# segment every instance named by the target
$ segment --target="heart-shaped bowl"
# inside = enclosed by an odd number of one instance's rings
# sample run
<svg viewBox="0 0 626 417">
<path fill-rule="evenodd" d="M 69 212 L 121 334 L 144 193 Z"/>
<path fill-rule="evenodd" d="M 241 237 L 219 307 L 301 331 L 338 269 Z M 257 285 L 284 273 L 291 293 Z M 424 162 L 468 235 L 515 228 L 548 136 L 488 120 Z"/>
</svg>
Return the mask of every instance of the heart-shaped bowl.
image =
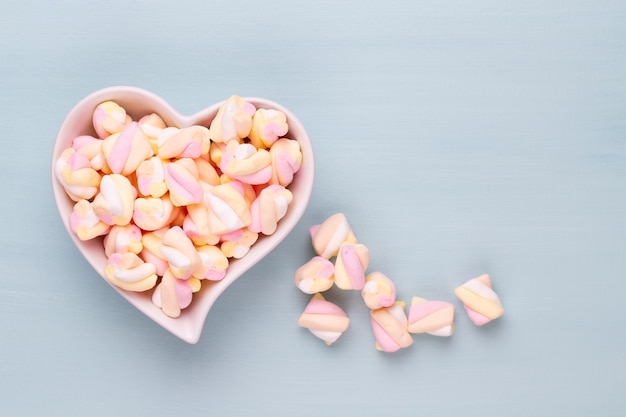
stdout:
<svg viewBox="0 0 626 417">
<path fill-rule="evenodd" d="M 199 340 L 207 316 L 216 299 L 237 279 L 273 250 L 287 236 L 300 220 L 309 202 L 314 180 L 314 159 L 312 146 L 308 134 L 299 119 L 290 111 L 279 104 L 263 98 L 243 97 L 258 108 L 281 110 L 286 115 L 289 128 L 288 137 L 299 142 L 303 157 L 301 166 L 289 188 L 293 195 L 293 200 L 290 204 L 286 214 L 279 222 L 274 234 L 267 236 L 260 235 L 257 241 L 246 255 L 239 259 L 231 259 L 226 275 L 221 281 L 212 282 L 204 280 L 200 291 L 194 295 L 193 303 L 177 318 L 170 318 L 151 302 L 152 291 L 140 293 L 123 290 L 107 282 L 117 292 L 139 310 L 165 329 L 186 342 L 194 344 Z M 67 195 L 55 177 L 55 163 L 65 148 L 70 147 L 74 138 L 81 135 L 95 135 L 92 120 L 93 111 L 99 103 L 109 100 L 114 101 L 121 105 L 134 120 L 154 112 L 161 116 L 168 126 L 184 127 L 194 125 L 209 126 L 223 102 L 214 104 L 191 116 L 182 116 L 160 97 L 150 92 L 139 88 L 126 86 L 116 86 L 97 91 L 84 98 L 71 110 L 60 127 L 52 153 L 52 186 L 55 200 L 62 221 L 71 238 L 84 257 L 103 279 L 107 262 L 101 237 L 83 242 L 71 231 L 69 221 L 74 203 Z"/>
</svg>

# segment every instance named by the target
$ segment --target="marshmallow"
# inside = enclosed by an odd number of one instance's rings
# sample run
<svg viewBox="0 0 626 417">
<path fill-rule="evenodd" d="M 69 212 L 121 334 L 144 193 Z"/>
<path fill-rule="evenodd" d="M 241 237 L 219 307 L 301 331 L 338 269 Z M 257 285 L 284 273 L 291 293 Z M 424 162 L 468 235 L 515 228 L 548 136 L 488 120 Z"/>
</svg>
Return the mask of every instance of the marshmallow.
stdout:
<svg viewBox="0 0 626 417">
<path fill-rule="evenodd" d="M 107 280 L 114 285 L 125 290 L 137 292 L 142 292 L 150 289 L 154 287 L 157 281 L 156 269 L 154 265 L 150 263 L 145 263 L 142 259 L 132 252 L 115 253 L 110 256 L 104 271 L 104 275 Z"/>
<path fill-rule="evenodd" d="M 291 192 L 283 186 L 275 184 L 267 187 L 263 189 L 255 200 L 251 205 L 250 209 L 251 217 L 251 222 L 249 229 L 254 232 L 266 235 L 270 235 L 274 233 L 277 227 L 279 220 L 283 218 L 287 212 L 288 206 L 294 197 Z"/>
<path fill-rule="evenodd" d="M 204 245 L 196 248 L 201 260 L 201 266 L 192 273 L 194 277 L 201 280 L 204 279 L 211 281 L 220 281 L 225 277 L 229 262 L 226 255 L 218 247 L 211 245 Z"/>
<path fill-rule="evenodd" d="M 340 247 L 335 262 L 335 285 L 339 288 L 345 290 L 362 290 L 365 283 L 365 271 L 369 263 L 369 250 L 365 245 L 357 243 L 352 243 L 344 242 Z"/>
<path fill-rule="evenodd" d="M 162 159 L 181 158 L 197 158 L 204 154 L 208 153 L 210 145 L 209 131 L 206 127 L 196 125 L 180 129 L 174 128 L 163 129 L 157 139 L 157 143 L 158 149 L 157 156 Z"/>
<path fill-rule="evenodd" d="M 87 135 L 82 135 L 73 139 L 71 147 L 75 150 L 83 155 L 90 160 L 91 168 L 97 171 L 104 169 L 106 162 L 102 153 L 102 146 L 103 140 Z"/>
<path fill-rule="evenodd" d="M 178 208 L 175 208 L 170 200 L 167 196 L 159 198 L 150 197 L 146 198 L 137 198 L 134 203 L 133 216 L 133 222 L 142 229 L 146 231 L 153 231 L 169 225 L 178 212 Z"/>
<path fill-rule="evenodd" d="M 178 207 L 202 202 L 203 191 L 199 181 L 199 174 L 196 165 L 192 158 L 183 158 L 165 164 L 165 182 L 169 191 L 169 195 L 173 205 Z"/>
<path fill-rule="evenodd" d="M 364 285 L 361 293 L 366 306 L 371 309 L 377 309 L 383 307 L 390 307 L 396 300 L 396 290 L 394 282 L 381 272 L 372 272 L 366 276 Z"/>
<path fill-rule="evenodd" d="M 392 306 L 380 308 L 375 310 L 370 310 L 371 323 L 376 342 L 376 349 L 385 352 L 394 352 L 400 349 L 412 345 L 413 339 L 406 329 L 407 325 L 407 318 L 404 310 L 405 304 L 402 302 L 395 302 Z"/>
<path fill-rule="evenodd" d="M 321 339 L 328 345 L 332 344 L 346 331 L 349 326 L 350 320 L 344 311 L 335 304 L 325 300 L 320 293 L 314 295 L 299 318 L 297 324 L 302 327 L 307 328 L 312 334 Z"/>
<path fill-rule="evenodd" d="M 248 203 L 244 197 L 244 187 L 239 181 L 233 181 L 208 188 L 204 194 L 204 201 L 209 211 L 209 227 L 212 233 L 218 235 L 234 231 L 241 228 L 249 226 L 251 222 L 251 216 Z"/>
<path fill-rule="evenodd" d="M 480 276 L 469 280 L 455 289 L 455 295 L 461 300 L 470 319 L 475 325 L 480 326 L 484 325 L 498 318 L 504 314 L 504 310 L 501 301 L 498 296 L 492 289 L 492 284 L 488 274 L 484 274 Z"/>
<path fill-rule="evenodd" d="M 142 238 L 142 249 L 140 255 L 141 258 L 146 262 L 152 263 L 156 268 L 157 275 L 162 276 L 169 267 L 169 264 L 167 259 L 160 249 L 163 237 L 169 228 L 163 228 L 155 231 L 143 233 Z"/>
<path fill-rule="evenodd" d="M 127 225 L 132 219 L 134 203 L 136 196 L 136 190 L 127 178 L 119 174 L 110 174 L 102 177 L 100 185 L 100 191 L 95 197 L 93 201 L 93 210 L 103 222 L 109 225 Z"/>
<path fill-rule="evenodd" d="M 69 220 L 70 228 L 77 236 L 81 241 L 89 240 L 99 236 L 105 235 L 109 232 L 110 226 L 100 220 L 96 213 L 93 210 L 92 203 L 86 200 L 79 200 L 74 206 Z"/>
<path fill-rule="evenodd" d="M 240 259 L 248 253 L 251 247 L 258 239 L 258 234 L 246 228 L 242 228 L 233 231 L 221 234 L 220 237 L 221 243 L 220 248 L 226 257 L 231 258 Z"/>
<path fill-rule="evenodd" d="M 234 140 L 227 142 L 226 148 L 221 157 L 220 164 L 220 168 L 223 173 L 234 179 L 250 184 L 262 184 L 266 183 L 271 179 L 272 175 L 271 159 L 270 154 L 267 150 L 255 148 L 252 144 L 246 143 L 240 143 Z"/>
<path fill-rule="evenodd" d="M 327 259 L 337 255 L 340 246 L 345 242 L 356 243 L 357 241 L 347 220 L 343 213 L 337 213 L 326 219 L 322 224 L 313 226 L 309 230 L 312 239 L 312 243 L 316 254 Z"/>
<path fill-rule="evenodd" d="M 140 228 L 132 224 L 121 226 L 113 226 L 105 237 L 103 242 L 106 256 L 109 257 L 114 253 L 123 253 L 130 252 L 138 254 L 143 250 L 142 239 L 142 232 Z"/>
<path fill-rule="evenodd" d="M 180 316 L 182 310 L 186 308 L 191 304 L 194 293 L 200 290 L 201 286 L 200 281 L 192 277 L 186 280 L 176 278 L 168 268 L 163 276 L 160 283 L 156 287 L 152 295 L 152 302 L 158 307 L 168 316 L 172 318 L 176 318 Z"/>
<path fill-rule="evenodd" d="M 92 168 L 90 159 L 82 153 L 78 152 L 72 148 L 67 148 L 56 161 L 55 166 L 55 175 L 58 181 L 60 182 L 68 196 L 74 201 L 78 201 L 83 199 L 89 200 L 97 194 L 101 179 L 100 174 Z"/>
<path fill-rule="evenodd" d="M 293 182 L 294 174 L 298 172 L 301 167 L 302 161 L 302 154 L 300 145 L 298 141 L 284 138 L 280 138 L 271 147 L 269 151 L 271 160 L 272 172 L 272 176 L 270 180 L 270 184 L 279 184 L 286 187 Z"/>
<path fill-rule="evenodd" d="M 249 135 L 252 125 L 252 118 L 255 113 L 256 109 L 254 105 L 237 96 L 232 96 L 220 106 L 215 117 L 210 125 L 209 132 L 210 139 L 215 142 L 227 142 L 231 140 L 239 140 L 245 138 Z"/>
<path fill-rule="evenodd" d="M 151 113 L 142 117 L 138 122 L 139 125 L 144 132 L 150 144 L 154 154 L 156 155 L 158 151 L 157 139 L 161 132 L 167 127 L 165 122 L 160 116 L 155 113 Z"/>
<path fill-rule="evenodd" d="M 98 136 L 103 139 L 113 134 L 121 132 L 125 126 L 132 122 L 131 117 L 127 114 L 125 109 L 118 104 L 112 101 L 106 101 L 97 105 L 93 113 L 92 120 L 94 128 Z"/>
<path fill-rule="evenodd" d="M 198 177 L 200 181 L 210 185 L 218 185 L 220 182 L 220 177 L 215 168 L 210 162 L 204 159 L 200 158 L 195 158 L 194 163 L 196 164 L 196 168 L 198 172 Z"/>
<path fill-rule="evenodd" d="M 334 282 L 334 266 L 332 262 L 320 256 L 316 256 L 296 270 L 294 275 L 295 285 L 303 292 L 307 294 L 313 294 L 326 291 L 331 288 Z"/>
<path fill-rule="evenodd" d="M 161 244 L 159 248 L 162 255 L 168 260 L 172 274 L 177 278 L 186 279 L 190 277 L 202 264 L 201 258 L 192 242 L 185 233 L 182 228 L 176 226 L 170 228 L 163 236 Z"/>
<path fill-rule="evenodd" d="M 102 152 L 109 168 L 112 173 L 125 175 L 126 176 L 133 173 L 144 160 L 153 156 L 152 148 L 142 129 L 139 126 L 137 122 L 130 122 L 120 133 L 116 133 L 103 140 L 102 147 Z"/>
<path fill-rule="evenodd" d="M 286 134 L 288 130 L 288 126 L 285 114 L 279 110 L 269 109 L 257 109 L 252 119 L 252 126 L 248 136 L 255 147 L 260 148 L 268 148 L 274 144 L 278 139 Z"/>
<path fill-rule="evenodd" d="M 454 331 L 454 305 L 450 303 L 441 301 L 429 301 L 420 297 L 413 297 L 409 311 L 407 330 L 411 333 L 426 333 L 437 336 L 451 336 Z"/>
<path fill-rule="evenodd" d="M 137 187 L 140 194 L 144 196 L 150 196 L 155 198 L 159 198 L 166 194 L 168 190 L 165 181 L 165 168 L 164 161 L 155 156 L 142 162 L 138 167 L 136 171 Z"/>
</svg>

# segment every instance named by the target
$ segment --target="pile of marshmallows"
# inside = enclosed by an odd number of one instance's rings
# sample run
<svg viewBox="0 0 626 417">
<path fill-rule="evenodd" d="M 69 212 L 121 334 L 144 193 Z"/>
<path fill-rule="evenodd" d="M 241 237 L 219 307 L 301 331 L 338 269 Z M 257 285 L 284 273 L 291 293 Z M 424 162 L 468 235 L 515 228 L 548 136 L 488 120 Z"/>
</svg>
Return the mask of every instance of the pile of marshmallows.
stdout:
<svg viewBox="0 0 626 417">
<path fill-rule="evenodd" d="M 370 311 L 371 323 L 377 349 L 386 352 L 394 352 L 412 345 L 413 341 L 411 334 L 426 333 L 437 336 L 451 336 L 454 331 L 454 305 L 444 301 L 431 301 L 418 297 L 413 297 L 407 318 L 404 302 L 396 301 L 396 289 L 394 283 L 381 272 L 366 273 L 369 262 L 369 251 L 366 246 L 358 242 L 344 214 L 338 213 L 331 216 L 322 223 L 309 229 L 316 256 L 296 270 L 294 278 L 296 286 L 305 293 L 314 294 L 298 321 L 298 325 L 308 329 L 316 336 L 331 345 L 347 330 L 350 321 L 347 315 L 339 306 L 326 300 L 320 293 L 330 289 L 333 285 L 343 290 L 358 290 Z M 485 274 L 468 281 L 455 289 L 456 296 L 461 300 L 470 319 L 476 326 L 481 326 L 501 316 L 504 312 L 500 299 L 493 290 L 489 276 Z"/>
<path fill-rule="evenodd" d="M 83 241 L 103 236 L 104 250 L 108 260 L 103 274 L 109 282 L 127 291 L 143 292 L 154 289 L 151 300 L 168 316 L 175 318 L 192 302 L 193 294 L 200 290 L 203 281 L 218 281 L 224 277 L 231 258 L 242 258 L 261 235 L 271 235 L 276 229 L 279 221 L 286 213 L 293 196 L 287 188 L 300 168 L 302 157 L 299 142 L 285 137 L 289 128 L 285 113 L 272 109 L 259 109 L 236 95 L 223 102 L 209 128 L 198 125 L 182 128 L 168 126 L 159 115 L 151 113 L 134 121 L 120 105 L 112 101 L 103 102 L 94 109 L 92 120 L 97 137 L 86 135 L 76 137 L 55 163 L 55 176 L 75 204 L 70 219 L 70 229 Z"/>
</svg>

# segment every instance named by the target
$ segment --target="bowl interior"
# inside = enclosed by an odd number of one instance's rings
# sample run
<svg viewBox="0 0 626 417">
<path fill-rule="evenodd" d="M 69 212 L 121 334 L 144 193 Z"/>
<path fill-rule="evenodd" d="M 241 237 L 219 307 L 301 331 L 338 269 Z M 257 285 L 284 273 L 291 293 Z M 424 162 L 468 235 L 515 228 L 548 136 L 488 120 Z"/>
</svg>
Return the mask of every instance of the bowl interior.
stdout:
<svg viewBox="0 0 626 417">
<path fill-rule="evenodd" d="M 307 207 L 312 190 L 314 177 L 314 165 L 313 152 L 309 137 L 302 124 L 292 112 L 275 102 L 263 98 L 243 97 L 258 108 L 276 109 L 286 113 L 289 126 L 287 137 L 299 141 L 303 156 L 302 165 L 289 188 L 293 195 L 293 199 L 285 216 L 280 220 L 276 232 L 269 236 L 260 235 L 258 240 L 243 258 L 231 260 L 225 278 L 217 282 L 203 281 L 202 289 L 195 294 L 192 304 L 184 310 L 179 318 L 170 318 L 151 302 L 151 291 L 140 293 L 126 291 L 110 284 L 111 287 L 138 309 L 171 333 L 189 343 L 196 343 L 200 337 L 205 320 L 213 304 L 222 292 L 238 278 L 277 246 L 297 224 Z M 104 269 L 107 262 L 101 238 L 85 241 L 78 239 L 70 229 L 69 220 L 74 203 L 66 194 L 54 176 L 54 164 L 64 149 L 70 147 L 73 139 L 84 134 L 95 135 L 91 120 L 93 110 L 100 103 L 107 100 L 114 100 L 127 110 L 134 121 L 147 114 L 154 112 L 160 115 L 169 126 L 184 127 L 192 125 L 203 125 L 208 127 L 222 103 L 216 103 L 191 116 L 182 116 L 162 99 L 150 92 L 132 87 L 111 87 L 96 92 L 86 97 L 71 110 L 62 125 L 57 136 L 52 155 L 52 184 L 54 196 L 59 213 L 67 231 L 79 250 L 100 276 L 104 279 Z"/>
</svg>

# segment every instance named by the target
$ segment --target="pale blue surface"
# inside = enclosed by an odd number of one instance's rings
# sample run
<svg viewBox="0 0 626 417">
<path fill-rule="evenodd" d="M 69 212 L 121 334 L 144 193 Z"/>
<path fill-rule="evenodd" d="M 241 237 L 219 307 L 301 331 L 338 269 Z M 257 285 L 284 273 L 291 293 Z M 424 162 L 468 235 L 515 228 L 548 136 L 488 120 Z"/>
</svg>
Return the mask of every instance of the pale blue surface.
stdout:
<svg viewBox="0 0 626 417">
<path fill-rule="evenodd" d="M 8 416 L 216 415 L 467 416 L 615 416 L 625 412 L 626 224 L 626 3 L 618 1 L 422 1 L 210 2 L 101 2 L 4 0 L 0 5 L 0 182 L 3 194 L 0 257 L 3 270 L 0 287 L 0 414 Z M 199 344 L 188 346 L 136 311 L 97 277 L 66 235 L 53 204 L 49 175 L 49 159 L 55 135 L 67 112 L 89 92 L 120 83 L 152 90 L 187 115 L 234 94 L 265 97 L 291 108 L 307 127 L 316 151 L 317 177 L 311 204 L 301 223 L 282 245 L 228 290 L 211 311 Z M 360 240 L 371 249 L 370 270 L 380 269 L 395 280 L 401 299 L 417 295 L 456 302 L 456 334 L 450 339 L 420 336 L 408 350 L 387 356 L 375 350 L 365 307 L 356 293 L 331 292 L 327 297 L 341 305 L 353 320 L 349 331 L 331 348 L 294 324 L 309 298 L 292 286 L 292 272 L 312 255 L 306 228 L 338 210 L 346 213 Z M 490 273 L 507 310 L 500 320 L 480 329 L 472 326 L 453 294 L 454 286 L 485 271 Z"/>
</svg>

